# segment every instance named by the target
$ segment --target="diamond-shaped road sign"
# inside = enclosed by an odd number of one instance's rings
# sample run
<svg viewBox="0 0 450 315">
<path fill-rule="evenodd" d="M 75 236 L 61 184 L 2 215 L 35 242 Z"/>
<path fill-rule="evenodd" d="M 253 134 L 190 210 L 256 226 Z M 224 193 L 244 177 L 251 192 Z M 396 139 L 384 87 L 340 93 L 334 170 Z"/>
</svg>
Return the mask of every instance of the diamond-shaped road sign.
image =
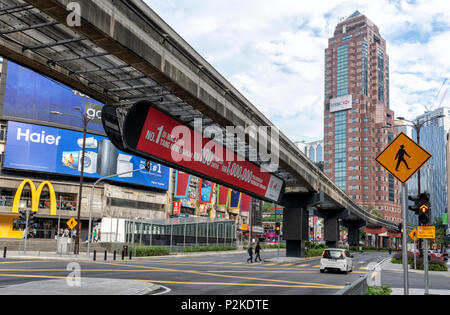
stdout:
<svg viewBox="0 0 450 315">
<path fill-rule="evenodd" d="M 405 133 L 401 132 L 378 156 L 376 159 L 377 162 L 397 179 L 404 184 L 433 156 L 429 153 L 418 144 L 406 135 Z"/>
<path fill-rule="evenodd" d="M 66 222 L 67 225 L 71 230 L 78 224 L 76 220 L 72 217 L 69 221 Z"/>
<path fill-rule="evenodd" d="M 413 241 L 417 241 L 419 239 L 417 234 L 417 230 L 415 229 L 413 229 L 408 235 Z"/>
</svg>

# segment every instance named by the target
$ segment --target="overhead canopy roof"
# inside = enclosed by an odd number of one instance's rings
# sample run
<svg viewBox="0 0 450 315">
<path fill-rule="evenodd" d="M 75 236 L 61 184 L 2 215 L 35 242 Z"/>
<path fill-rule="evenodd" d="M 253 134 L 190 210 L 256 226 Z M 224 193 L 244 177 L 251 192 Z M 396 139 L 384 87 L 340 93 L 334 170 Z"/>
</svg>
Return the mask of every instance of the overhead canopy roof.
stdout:
<svg viewBox="0 0 450 315">
<path fill-rule="evenodd" d="M 232 117 L 238 117 L 245 125 L 249 122 L 259 125 L 270 125 L 270 121 L 265 117 L 186 43 L 140 0 L 123 0 L 112 3 L 108 1 L 80 0 L 85 8 L 83 18 L 94 20 L 113 33 L 118 33 L 115 29 L 136 21 L 128 21 L 121 23 L 123 19 L 139 18 L 140 35 L 160 49 L 158 52 L 176 55 L 179 59 L 175 61 L 180 70 L 185 68 L 186 72 L 197 72 L 198 80 L 204 82 L 197 87 L 200 96 L 213 102 L 222 99 L 230 104 L 238 104 L 239 113 L 232 110 L 225 111 L 225 119 L 217 113 L 222 111 L 218 103 L 214 110 L 203 105 L 165 76 L 158 72 L 154 65 L 165 60 L 152 60 L 160 57 L 147 51 L 127 52 L 124 46 L 84 21 L 80 27 L 70 27 L 66 26 L 67 11 L 61 7 L 65 0 L 0 0 L 0 54 L 74 88 L 105 104 L 113 104 L 125 110 L 141 98 L 153 101 L 158 107 L 185 122 L 192 125 L 195 118 L 202 118 L 204 128 L 212 126 L 223 131 L 224 139 L 215 139 L 226 146 L 234 145 L 235 150 L 244 146 L 246 157 L 252 152 L 258 155 L 257 164 L 263 166 L 268 157 L 257 148 L 251 147 L 245 139 L 240 139 L 226 133 L 224 128 Z M 367 213 L 357 205 L 315 166 L 286 136 L 280 133 L 281 164 L 273 174 L 281 178 L 293 189 L 300 192 L 325 191 L 337 203 L 366 218 L 395 228 L 395 224 L 381 220 Z M 217 93 L 211 86 L 219 86 L 224 94 Z M 173 66 L 171 76 L 176 77 L 179 70 Z M 125 34 L 131 34 L 136 30 L 120 29 Z M 125 41 L 144 40 L 136 37 L 122 39 Z M 158 43 L 150 35 L 154 34 L 162 40 Z M 111 17 L 106 12 L 116 12 L 116 17 Z M 153 65 L 143 62 L 144 59 L 154 61 Z M 116 4 L 122 12 L 114 11 Z M 215 93 L 217 98 L 213 100 L 210 95 Z M 111 22 L 112 18 L 118 19 Z"/>
</svg>

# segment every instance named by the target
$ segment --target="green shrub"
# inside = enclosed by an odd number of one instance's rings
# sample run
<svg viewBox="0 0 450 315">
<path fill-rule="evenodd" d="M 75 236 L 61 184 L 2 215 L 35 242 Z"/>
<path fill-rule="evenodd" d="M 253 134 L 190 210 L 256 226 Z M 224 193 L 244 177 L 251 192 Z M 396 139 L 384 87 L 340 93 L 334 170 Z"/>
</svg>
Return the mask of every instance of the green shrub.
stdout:
<svg viewBox="0 0 450 315">
<path fill-rule="evenodd" d="M 431 258 L 428 265 L 428 270 L 431 271 L 448 271 L 448 267 L 446 263 L 440 260 L 435 258 Z M 418 270 L 424 270 L 424 263 L 423 258 L 418 257 L 416 261 L 417 269 Z M 413 259 L 410 263 L 411 269 L 414 269 L 414 261 Z"/>
<path fill-rule="evenodd" d="M 278 248 L 278 244 L 260 244 L 262 249 L 273 249 Z M 280 246 L 280 248 L 286 248 L 286 244 L 285 243 L 281 243 Z M 245 248 L 243 249 L 249 249 L 247 248 L 249 247 Z"/>
<path fill-rule="evenodd" d="M 238 249 L 234 246 L 195 246 L 191 247 L 188 247 L 184 248 L 183 252 L 196 252 L 215 251 L 227 251 L 234 250 Z"/>
<path fill-rule="evenodd" d="M 307 248 L 305 251 L 305 257 L 314 257 L 321 256 L 323 251 L 324 250 L 320 248 L 310 249 Z"/>
<path fill-rule="evenodd" d="M 327 245 L 319 243 L 315 243 L 308 241 L 306 241 L 305 244 L 305 248 L 312 249 L 325 249 Z"/>
<path fill-rule="evenodd" d="M 367 291 L 366 294 L 367 295 L 391 295 L 392 291 L 392 290 L 389 286 L 373 287 L 369 286 Z"/>
<path fill-rule="evenodd" d="M 170 252 L 168 249 L 160 247 L 139 246 L 138 246 L 134 249 L 134 247 L 130 246 L 128 250 L 134 252 L 135 249 L 136 250 L 136 254 L 134 254 L 138 257 L 158 256 L 170 255 Z"/>
</svg>

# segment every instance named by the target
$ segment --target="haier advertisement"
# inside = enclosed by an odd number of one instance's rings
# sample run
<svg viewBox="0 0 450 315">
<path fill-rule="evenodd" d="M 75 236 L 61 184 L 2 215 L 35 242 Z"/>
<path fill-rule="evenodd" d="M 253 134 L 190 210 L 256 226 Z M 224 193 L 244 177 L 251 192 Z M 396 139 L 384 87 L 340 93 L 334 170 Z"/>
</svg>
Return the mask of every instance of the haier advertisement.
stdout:
<svg viewBox="0 0 450 315">
<path fill-rule="evenodd" d="M 8 60 L 3 111 L 3 115 L 11 117 L 18 117 L 40 121 L 51 122 L 69 126 L 83 128 L 80 112 L 76 110 L 77 107 L 91 119 L 88 125 L 88 129 L 93 131 L 104 132 L 101 120 L 101 110 L 104 105 L 66 86 L 29 69 Z M 52 111 L 62 113 L 68 115 L 59 115 L 51 114 Z"/>
<path fill-rule="evenodd" d="M 81 161 L 83 141 L 83 134 L 79 132 L 42 126 L 9 121 L 4 162 L 4 168 L 26 170 L 79 176 L 81 169 Z M 121 152 L 105 137 L 87 134 L 85 148 L 84 176 L 96 178 L 122 173 L 145 167 L 145 160 L 141 158 Z M 150 171 L 144 170 L 125 174 L 111 178 L 111 180 L 168 190 L 169 168 L 160 164 L 151 162 Z"/>
</svg>

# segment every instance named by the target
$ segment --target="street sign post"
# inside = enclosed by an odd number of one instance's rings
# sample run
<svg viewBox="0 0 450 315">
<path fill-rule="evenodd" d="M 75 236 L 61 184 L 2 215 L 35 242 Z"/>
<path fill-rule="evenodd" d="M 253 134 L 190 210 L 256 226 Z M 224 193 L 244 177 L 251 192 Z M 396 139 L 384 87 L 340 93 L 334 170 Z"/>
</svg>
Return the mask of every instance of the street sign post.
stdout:
<svg viewBox="0 0 450 315">
<path fill-rule="evenodd" d="M 401 195 L 402 207 L 402 223 L 405 228 L 407 227 L 407 195 L 406 182 L 433 156 L 429 153 L 418 144 L 406 135 L 405 133 L 401 132 L 374 160 L 402 183 Z M 408 279 L 407 245 L 407 237 L 406 233 L 403 233 L 402 238 L 402 258 L 404 274 L 404 294 L 409 296 Z"/>
<path fill-rule="evenodd" d="M 435 239 L 436 237 L 436 227 L 434 226 L 418 226 L 417 228 L 417 232 L 418 238 L 423 239 Z"/>
</svg>

